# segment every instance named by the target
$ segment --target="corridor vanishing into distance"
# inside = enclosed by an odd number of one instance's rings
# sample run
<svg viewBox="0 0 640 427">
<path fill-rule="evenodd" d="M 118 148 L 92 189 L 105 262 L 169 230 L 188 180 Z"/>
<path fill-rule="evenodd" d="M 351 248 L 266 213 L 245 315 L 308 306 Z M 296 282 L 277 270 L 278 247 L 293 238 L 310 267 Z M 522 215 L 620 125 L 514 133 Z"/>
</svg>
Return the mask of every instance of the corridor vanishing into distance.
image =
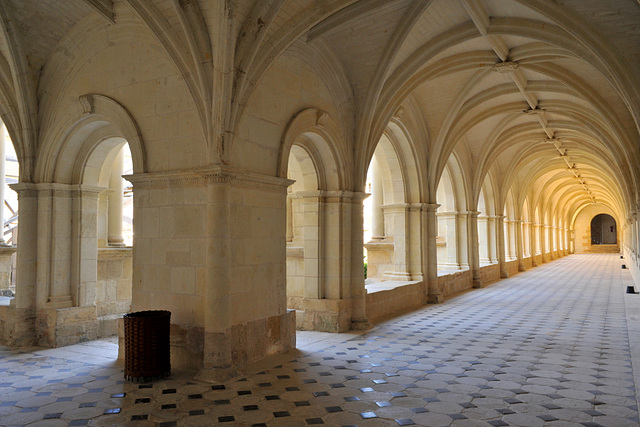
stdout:
<svg viewBox="0 0 640 427">
<path fill-rule="evenodd" d="M 0 425 L 75 425 L 267 425 L 272 426 L 332 425 L 381 426 L 385 425 L 462 426 L 638 426 L 638 410 L 632 363 L 638 332 L 639 295 L 625 293 L 631 278 L 618 254 L 571 255 L 478 290 L 470 291 L 437 305 L 430 305 L 380 324 L 362 334 L 337 334 L 311 333 L 313 343 L 299 343 L 299 349 L 249 368 L 245 377 L 220 384 L 209 384 L 178 376 L 149 384 L 124 383 L 122 369 L 104 357 L 111 352 L 116 358 L 116 346 L 107 342 L 95 342 L 57 349 L 20 349 L 0 347 Z"/>
</svg>

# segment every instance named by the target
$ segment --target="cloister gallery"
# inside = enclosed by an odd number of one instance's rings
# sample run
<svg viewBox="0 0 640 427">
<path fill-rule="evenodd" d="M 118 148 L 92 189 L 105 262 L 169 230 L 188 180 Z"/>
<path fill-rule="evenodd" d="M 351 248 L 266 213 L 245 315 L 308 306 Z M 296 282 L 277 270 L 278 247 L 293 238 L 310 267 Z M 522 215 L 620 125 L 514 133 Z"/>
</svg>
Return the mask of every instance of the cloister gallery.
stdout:
<svg viewBox="0 0 640 427">
<path fill-rule="evenodd" d="M 640 194 L 640 4 L 634 0 L 82 0 L 7 0 L 0 3 L 0 114 L 18 158 L 18 228 L 16 245 L 0 249 L 5 268 L 0 289 L 11 289 L 0 311 L 0 343 L 10 346 L 62 346 L 118 333 L 123 313 L 144 310 L 171 310 L 171 356 L 174 369 L 193 372 L 201 379 L 230 378 L 241 367 L 295 347 L 295 329 L 335 332 L 367 328 L 380 319 L 422 304 L 436 304 L 460 292 L 486 285 L 575 252 L 621 252 L 636 281 L 640 279 L 638 212 Z M 133 172 L 125 176 L 133 190 L 133 244 L 122 246 L 123 156 L 129 149 Z"/>
</svg>

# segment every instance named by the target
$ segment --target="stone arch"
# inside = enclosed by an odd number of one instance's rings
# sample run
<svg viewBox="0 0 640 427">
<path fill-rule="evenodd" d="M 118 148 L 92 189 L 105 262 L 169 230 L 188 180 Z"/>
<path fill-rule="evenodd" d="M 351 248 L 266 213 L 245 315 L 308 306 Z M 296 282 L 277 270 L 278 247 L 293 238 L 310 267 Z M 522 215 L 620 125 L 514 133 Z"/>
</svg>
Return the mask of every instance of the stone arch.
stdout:
<svg viewBox="0 0 640 427">
<path fill-rule="evenodd" d="M 53 182 L 69 184 L 81 184 L 86 177 L 95 176 L 96 158 L 91 155 L 103 141 L 107 141 L 108 146 L 112 149 L 124 140 L 129 144 L 132 156 L 134 173 L 143 173 L 147 171 L 145 150 L 140 131 L 132 116 L 123 106 L 113 99 L 99 94 L 85 94 L 78 98 L 75 114 L 65 123 L 61 124 L 43 143 L 43 149 L 44 155 L 40 156 L 36 168 L 36 182 Z M 104 145 L 100 150 L 105 150 Z"/>
<path fill-rule="evenodd" d="M 478 239 L 480 263 L 483 265 L 493 264 L 497 262 L 497 223 L 495 194 L 493 186 L 489 175 L 487 175 L 480 189 L 478 196 L 478 209 L 479 213 L 478 220 Z"/>
<path fill-rule="evenodd" d="M 313 160 L 318 170 L 318 176 L 320 188 L 326 190 L 336 190 L 348 188 L 352 180 L 348 172 L 346 153 L 341 149 L 339 129 L 327 112 L 312 108 L 301 111 L 296 115 L 285 129 L 280 147 L 277 176 L 283 178 L 287 178 L 288 164 L 291 150 L 294 144 L 304 146 L 309 151 L 315 153 Z"/>
<path fill-rule="evenodd" d="M 366 206 L 371 210 L 372 226 L 372 239 L 365 244 L 368 256 L 368 276 L 372 281 L 387 280 L 418 280 L 422 278 L 422 267 L 416 260 L 421 259 L 412 254 L 421 253 L 420 238 L 411 232 L 411 225 L 420 214 L 419 202 L 423 186 L 411 137 L 407 129 L 399 118 L 394 118 L 380 138 L 369 163 L 366 181 L 371 183 L 371 197 Z"/>
<path fill-rule="evenodd" d="M 597 215 L 592 218 L 590 226 L 591 230 L 591 244 L 594 245 L 618 244 L 617 233 L 617 224 L 614 218 L 608 214 L 602 213 Z"/>
<path fill-rule="evenodd" d="M 103 293 L 111 295 L 119 293 L 118 301 L 112 301 L 109 297 L 100 303 L 100 280 L 99 255 L 100 227 L 106 228 L 108 207 L 106 199 L 110 175 L 115 175 L 121 183 L 122 168 L 112 173 L 112 166 L 122 146 L 128 142 L 132 156 L 134 173 L 146 173 L 146 159 L 144 146 L 139 129 L 131 115 L 117 101 L 100 94 L 85 94 L 80 97 L 68 118 L 43 138 L 42 151 L 35 169 L 35 184 L 19 184 L 20 189 L 29 195 L 34 208 L 26 212 L 25 223 L 34 225 L 21 231 L 21 240 L 29 247 L 37 239 L 34 255 L 18 255 L 18 272 L 24 272 L 30 264 L 35 271 L 35 285 L 18 276 L 17 286 L 34 289 L 27 292 L 36 296 L 28 303 L 40 310 L 74 310 L 85 324 L 81 336 L 68 329 L 68 325 L 43 323 L 44 329 L 38 332 L 42 345 L 57 346 L 117 333 L 117 316 L 128 311 L 131 301 L 132 254 L 130 249 L 120 249 L 119 262 L 128 266 L 122 268 L 122 276 L 112 281 L 113 292 Z M 116 221 L 122 222 L 122 211 Z M 38 230 L 51 230 L 43 235 Z"/>
<path fill-rule="evenodd" d="M 340 151 L 338 130 L 328 114 L 316 109 L 307 109 L 296 115 L 288 125 L 283 136 L 278 164 L 278 176 L 296 181 L 288 188 L 287 207 L 287 303 L 289 308 L 297 310 L 297 328 L 305 330 L 317 330 L 335 332 L 348 329 L 350 312 L 346 310 L 338 310 L 327 301 L 340 299 L 350 282 L 342 266 L 343 260 L 338 249 L 346 239 L 344 227 L 340 227 L 346 181 L 350 181 L 348 168 L 344 167 L 344 154 Z"/>
</svg>

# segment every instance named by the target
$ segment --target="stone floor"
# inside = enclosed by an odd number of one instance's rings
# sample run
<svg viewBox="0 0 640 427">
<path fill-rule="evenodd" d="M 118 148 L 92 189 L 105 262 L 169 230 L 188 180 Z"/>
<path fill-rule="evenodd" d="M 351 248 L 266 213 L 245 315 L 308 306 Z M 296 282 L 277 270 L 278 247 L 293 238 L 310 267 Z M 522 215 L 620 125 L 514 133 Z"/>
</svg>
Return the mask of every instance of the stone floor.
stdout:
<svg viewBox="0 0 640 427">
<path fill-rule="evenodd" d="M 384 426 L 403 425 L 442 426 L 635 426 L 639 425 L 633 366 L 638 360 L 638 321 L 640 317 L 640 296 L 624 293 L 630 280 L 628 270 L 622 270 L 619 254 L 572 255 L 479 290 L 469 292 L 438 305 L 428 306 L 388 321 L 363 334 L 301 334 L 298 351 L 251 368 L 244 377 L 221 384 L 209 384 L 178 377 L 149 384 L 124 383 L 122 371 L 112 360 L 116 350 L 114 342 L 98 341 L 56 350 L 0 348 L 0 424 L 37 426 L 114 425 L 206 426 L 215 425 L 280 426 L 331 425 Z"/>
</svg>

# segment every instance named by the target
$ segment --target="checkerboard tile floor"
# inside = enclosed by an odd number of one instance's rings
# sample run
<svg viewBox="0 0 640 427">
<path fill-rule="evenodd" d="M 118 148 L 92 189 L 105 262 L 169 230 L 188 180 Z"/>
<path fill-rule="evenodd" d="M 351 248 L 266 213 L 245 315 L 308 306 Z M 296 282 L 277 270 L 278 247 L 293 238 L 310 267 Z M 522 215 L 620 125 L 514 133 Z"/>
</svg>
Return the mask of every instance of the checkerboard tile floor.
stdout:
<svg viewBox="0 0 640 427">
<path fill-rule="evenodd" d="M 69 357 L 65 350 L 15 349 L 0 347 L 0 425 L 58 426 L 109 425 L 205 426 L 218 425 L 263 426 L 399 426 L 638 426 L 639 422 L 626 315 L 626 299 L 640 297 L 623 293 L 619 255 L 602 254 L 566 257 L 480 290 L 471 291 L 439 305 L 431 305 L 388 321 L 361 335 L 335 335 L 319 344 L 285 356 L 267 368 L 224 383 L 209 384 L 178 376 L 148 384 L 125 383 L 121 367 L 85 357 Z"/>
</svg>

